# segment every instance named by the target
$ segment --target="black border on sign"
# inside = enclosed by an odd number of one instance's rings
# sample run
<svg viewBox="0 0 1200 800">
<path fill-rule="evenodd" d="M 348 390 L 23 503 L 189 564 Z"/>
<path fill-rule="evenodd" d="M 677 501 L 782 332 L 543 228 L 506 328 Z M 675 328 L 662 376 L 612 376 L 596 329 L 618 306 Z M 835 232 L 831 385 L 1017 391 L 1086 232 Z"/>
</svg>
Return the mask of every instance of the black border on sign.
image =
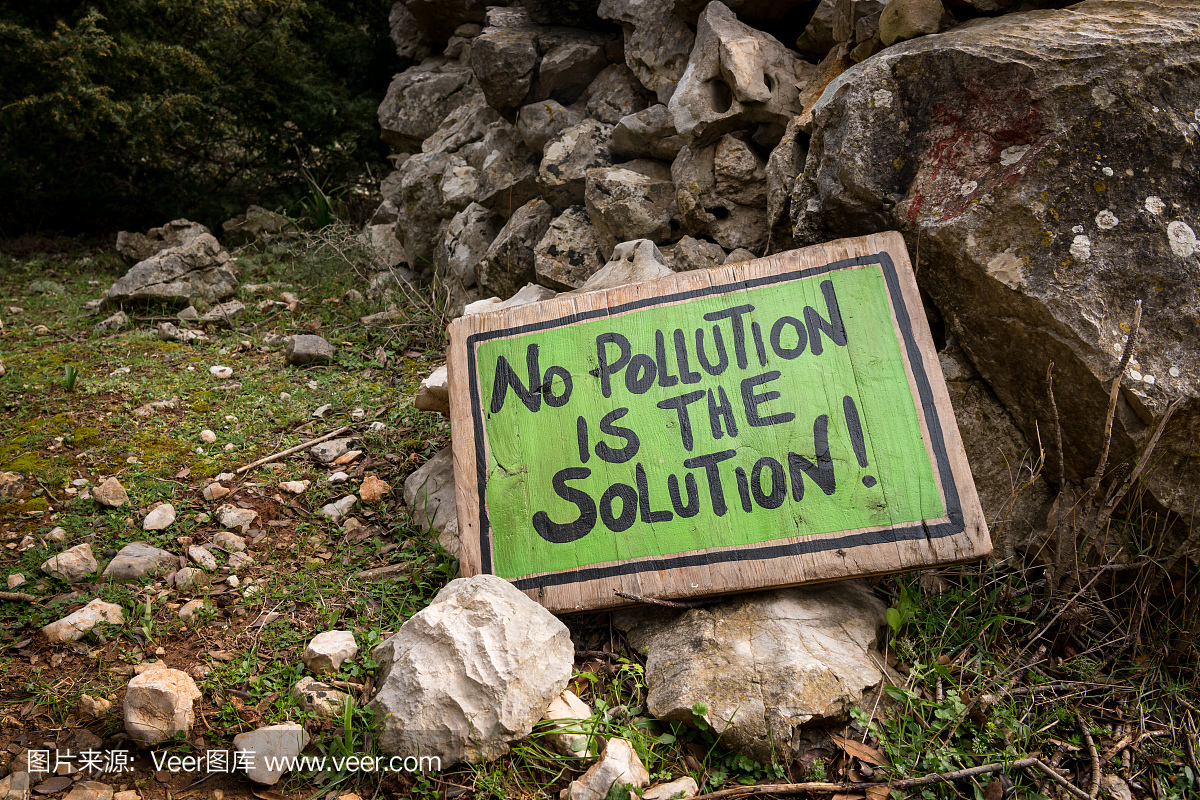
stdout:
<svg viewBox="0 0 1200 800">
<path fill-rule="evenodd" d="M 783 544 L 765 544 L 715 552 L 680 554 L 656 558 L 650 557 L 602 567 L 584 567 L 514 580 L 513 585 L 522 590 L 576 583 L 622 575 L 740 561 L 773 559 L 826 551 L 907 540 L 943 538 L 961 533 L 966 526 L 933 394 L 893 261 L 884 251 L 875 254 L 834 262 L 820 266 L 649 298 L 534 323 L 472 334 L 467 339 L 469 386 L 473 422 L 478 484 L 481 573 L 492 573 L 492 556 L 486 500 L 486 446 L 476 359 L 476 345 L 485 341 L 560 327 L 667 303 L 728 293 L 809 278 L 844 269 L 878 265 L 883 273 L 895 317 L 903 338 L 941 480 L 945 521 L 925 521 L 844 536 Z"/>
</svg>

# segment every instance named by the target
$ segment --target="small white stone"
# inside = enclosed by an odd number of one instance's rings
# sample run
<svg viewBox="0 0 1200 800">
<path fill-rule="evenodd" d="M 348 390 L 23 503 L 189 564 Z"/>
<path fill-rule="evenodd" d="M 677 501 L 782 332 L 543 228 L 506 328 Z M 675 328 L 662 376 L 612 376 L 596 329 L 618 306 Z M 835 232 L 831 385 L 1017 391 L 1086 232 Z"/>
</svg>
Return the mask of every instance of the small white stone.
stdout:
<svg viewBox="0 0 1200 800">
<path fill-rule="evenodd" d="M 1072 234 L 1083 234 L 1085 229 L 1082 225 L 1076 225 L 1072 227 Z"/>
<path fill-rule="evenodd" d="M 1171 367 L 1168 372 L 1171 377 L 1178 378 L 1181 374 L 1181 370 L 1177 367 Z"/>
<path fill-rule="evenodd" d="M 352 631 L 334 631 L 326 631 L 315 636 L 305 648 L 302 659 L 309 670 L 317 674 L 337 672 L 343 662 L 354 657 L 359 652 Z"/>
<path fill-rule="evenodd" d="M 365 417 L 365 410 L 361 408 L 356 408 L 352 410 L 350 415 L 352 419 L 356 421 L 361 420 Z"/>
<path fill-rule="evenodd" d="M 322 418 L 331 410 L 332 406 L 329 404 L 324 404 L 316 409 L 313 413 L 311 417 L 318 418 Z"/>
<path fill-rule="evenodd" d="M 170 503 L 164 503 L 148 513 L 143 522 L 143 530 L 149 531 L 164 530 L 175 522 L 176 518 L 176 513 L 173 507 Z"/>
<path fill-rule="evenodd" d="M 327 477 L 326 481 L 331 484 L 338 484 L 343 483 L 349 480 L 349 475 L 341 471 L 333 473 Z"/>
<path fill-rule="evenodd" d="M 240 579 L 236 574 L 232 574 L 227 577 L 226 582 L 230 587 L 237 588 L 240 584 Z"/>
<path fill-rule="evenodd" d="M 387 429 L 387 425 L 384 423 L 379 421 L 375 421 L 370 424 L 369 429 L 373 431 L 383 431 Z"/>
<path fill-rule="evenodd" d="M 217 438 L 216 434 L 211 430 L 206 429 L 200 432 L 200 439 L 206 444 L 212 444 L 216 442 Z"/>
<path fill-rule="evenodd" d="M 1154 375 L 1150 374 L 1143 375 L 1143 382 L 1149 385 L 1153 385 L 1156 383 L 1156 379 Z"/>
<path fill-rule="evenodd" d="M 306 383 L 308 389 L 315 390 L 320 386 L 316 380 L 312 380 Z"/>
<path fill-rule="evenodd" d="M 65 542 L 67 533 L 65 529 L 61 527 L 54 527 L 47 535 L 47 540 L 52 542 L 61 544 L 61 543 Z"/>
<path fill-rule="evenodd" d="M 974 192 L 978 187 L 978 183 L 975 181 L 968 181 L 961 186 L 959 192 L 961 196 L 967 196 Z"/>
<path fill-rule="evenodd" d="M 280 392 L 279 399 L 284 402 L 289 402 L 292 398 L 291 394 L 287 392 Z"/>
<path fill-rule="evenodd" d="M 298 495 L 304 492 L 310 485 L 310 481 L 306 480 L 301 481 L 288 481 L 280 484 L 280 488 L 284 491 Z"/>
<path fill-rule="evenodd" d="M 1112 168 L 1106 166 L 1102 170 L 1103 174 L 1107 177 L 1111 177 L 1115 174 Z"/>
<path fill-rule="evenodd" d="M 10 590 L 15 589 L 25 583 L 26 579 L 24 575 L 19 573 L 9 574 L 7 578 L 7 586 Z"/>
<path fill-rule="evenodd" d="M 212 366 L 209 370 L 210 374 L 219 379 L 227 379 L 233 376 L 233 371 L 231 368 L 224 366 Z"/>
<path fill-rule="evenodd" d="M 1142 373 L 1136 370 L 1130 369 L 1129 374 L 1130 378 L 1135 381 L 1141 381 L 1143 377 Z"/>
<path fill-rule="evenodd" d="M 300 724 L 289 723 L 265 727 L 235 736 L 233 742 L 235 752 L 246 752 L 246 775 L 251 781 L 263 785 L 275 785 L 283 775 L 285 768 L 270 768 L 278 763 L 285 764 L 299 755 L 311 739 Z"/>
<path fill-rule="evenodd" d="M 230 443 L 225 445 L 224 449 L 226 452 L 230 452 L 234 451 L 237 446 L 232 443 Z"/>
</svg>

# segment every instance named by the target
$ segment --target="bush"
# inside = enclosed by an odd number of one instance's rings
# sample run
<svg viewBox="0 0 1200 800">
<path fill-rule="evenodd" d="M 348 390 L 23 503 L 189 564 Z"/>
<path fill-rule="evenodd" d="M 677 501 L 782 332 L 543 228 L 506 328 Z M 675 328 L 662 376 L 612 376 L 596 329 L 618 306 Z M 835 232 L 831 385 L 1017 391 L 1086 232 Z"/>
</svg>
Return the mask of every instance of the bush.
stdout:
<svg viewBox="0 0 1200 800">
<path fill-rule="evenodd" d="M 182 215 L 217 225 L 252 202 L 292 210 L 309 190 L 300 172 L 303 166 L 327 189 L 344 186 L 373 169 L 377 180 L 386 152 L 379 139 L 375 110 L 393 72 L 401 66 L 388 38 L 389 0 L 110 0 L 89 4 L 59 0 L 41 0 L 35 3 L 6 4 L 0 15 L 0 181 L 10 195 L 0 214 L 0 234 L 7 236 L 47 229 L 74 232 L 146 227 Z"/>
</svg>

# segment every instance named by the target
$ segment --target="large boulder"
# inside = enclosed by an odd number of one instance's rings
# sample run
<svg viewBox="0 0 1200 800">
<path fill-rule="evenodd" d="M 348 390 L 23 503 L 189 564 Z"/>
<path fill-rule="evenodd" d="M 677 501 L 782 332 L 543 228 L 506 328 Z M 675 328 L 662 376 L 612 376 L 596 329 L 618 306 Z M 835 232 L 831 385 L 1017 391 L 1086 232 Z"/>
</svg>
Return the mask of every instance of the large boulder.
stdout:
<svg viewBox="0 0 1200 800">
<path fill-rule="evenodd" d="M 414 151 L 420 148 L 423 141 L 434 133 L 447 115 L 479 94 L 480 89 L 470 69 L 454 61 L 439 57 L 430 59 L 395 76 L 377 113 L 384 141 L 402 150 Z"/>
<path fill-rule="evenodd" d="M 647 705 L 651 714 L 663 721 L 704 722 L 721 736 L 721 744 L 765 763 L 774 757 L 791 759 L 799 727 L 814 720 L 844 718 L 866 689 L 881 683 L 883 658 L 875 649 L 879 629 L 884 625 L 884 605 L 862 580 L 821 586 L 794 588 L 736 597 L 705 608 L 672 613 L 648 608 L 615 613 L 612 621 L 646 657 Z"/>
<path fill-rule="evenodd" d="M 417 154 L 406 160 L 399 170 L 399 185 L 395 200 L 398 218 L 394 228 L 396 238 L 415 265 L 432 263 L 433 250 L 440 237 L 439 224 L 454 211 L 441 205 L 440 186 L 443 175 L 454 163 L 454 156 L 444 151 L 432 151 Z"/>
<path fill-rule="evenodd" d="M 538 175 L 544 197 L 558 209 L 583 203 L 587 171 L 593 168 L 609 166 L 612 162 L 609 144 L 612 134 L 613 126 L 590 119 L 565 130 L 545 144 Z"/>
<path fill-rule="evenodd" d="M 683 144 L 675 129 L 673 117 L 665 105 L 657 104 L 621 118 L 614 127 L 610 148 L 614 154 L 628 158 L 650 158 L 671 161 L 677 156 Z"/>
<path fill-rule="evenodd" d="M 428 57 L 432 51 L 430 43 L 426 38 L 415 17 L 402 0 L 398 0 L 393 3 L 389 16 L 389 32 L 399 58 L 418 62 Z"/>
<path fill-rule="evenodd" d="M 437 533 L 439 544 L 449 552 L 457 554 L 460 548 L 455 489 L 452 447 L 446 446 L 424 465 L 409 476 L 404 483 L 404 500 L 410 511 L 413 522 L 423 529 L 431 529 Z"/>
<path fill-rule="evenodd" d="M 675 274 L 666 264 L 664 256 L 651 240 L 644 239 L 621 243 L 615 248 L 609 261 L 575 291 L 579 293 L 611 289 L 630 284 L 660 279 Z"/>
<path fill-rule="evenodd" d="M 536 76 L 539 57 L 538 46 L 538 29 L 522 14 L 521 18 L 501 26 L 489 25 L 471 44 L 470 63 L 490 106 L 502 111 L 518 108 L 523 105 L 532 87 Z M 514 13 L 505 17 L 517 17 Z"/>
<path fill-rule="evenodd" d="M 742 248 L 758 251 L 765 246 L 767 236 L 766 217 L 767 187 L 766 164 L 749 143 L 732 135 L 725 135 L 716 144 L 703 147 L 685 147 L 671 167 L 679 215 L 689 234 L 709 236 L 727 250 Z"/>
<path fill-rule="evenodd" d="M 160 227 L 153 228 L 145 233 L 121 231 L 117 234 L 116 251 L 128 264 L 132 265 L 145 260 L 165 249 L 178 246 L 200 234 L 212 233 L 205 225 L 180 218 L 172 221 Z"/>
<path fill-rule="evenodd" d="M 552 221 L 535 249 L 535 273 L 539 283 L 557 290 L 570 290 L 582 286 L 586 280 L 604 265 L 599 237 L 583 205 L 576 205 L 567 209 Z"/>
<path fill-rule="evenodd" d="M 815 67 L 801 59 L 770 35 L 752 28 L 739 21 L 730 9 L 718 0 L 713 0 L 700 16 L 695 45 L 689 59 L 687 71 L 668 104 L 678 133 L 695 146 L 703 146 L 714 142 L 723 135 L 759 123 L 786 124 L 788 118 L 799 110 L 796 105 L 800 87 L 815 73 Z"/>
<path fill-rule="evenodd" d="M 210 233 L 198 233 L 179 245 L 168 247 L 135 265 L 107 291 L 106 300 L 108 304 L 135 302 L 164 302 L 182 306 L 191 305 L 193 301 L 216 302 L 232 295 L 236 289 L 238 281 L 230 256 Z"/>
<path fill-rule="evenodd" d="M 524 143 L 532 152 L 541 154 L 547 142 L 567 129 L 584 121 L 579 111 L 565 107 L 555 100 L 544 100 L 524 105 L 517 114 L 516 124 L 518 133 Z"/>
<path fill-rule="evenodd" d="M 624 165 L 615 167 L 592 169 L 587 175 L 585 191 L 585 204 L 590 218 L 598 231 L 603 252 L 608 252 L 620 242 L 646 238 L 661 244 L 676 238 L 679 232 L 675 214 L 675 188 L 666 169 L 635 171 Z"/>
<path fill-rule="evenodd" d="M 437 273 L 443 277 L 451 294 L 450 304 L 452 315 L 457 315 L 468 300 L 468 292 L 477 285 L 476 267 L 503 226 L 505 221 L 500 215 L 476 203 L 472 203 L 453 217 L 435 251 L 434 262 Z"/>
<path fill-rule="evenodd" d="M 623 27 L 625 62 L 644 87 L 656 95 L 660 103 L 666 103 L 675 91 L 677 84 L 684 73 L 694 41 L 694 35 L 688 25 L 674 13 L 675 0 L 601 0 L 596 13 L 600 18 L 618 23 Z"/>
<path fill-rule="evenodd" d="M 1200 216 L 1195 190 L 1200 174 L 1195 145 L 1200 91 L 1194 77 L 1200 64 L 1200 6 L 1163 0 L 1089 1 L 1061 10 L 1034 11 L 989 19 L 900 44 L 840 75 L 818 101 L 808 158 L 791 203 L 796 236 L 803 244 L 891 229 L 906 231 L 910 250 L 920 254 L 918 280 L 945 317 L 951 332 L 1030 442 L 1055 429 L 1044 376 L 1052 361 L 1067 480 L 1079 481 L 1095 472 L 1102 447 L 1109 390 L 1137 299 L 1145 303 L 1141 337 L 1118 402 L 1109 468 L 1129 462 L 1173 400 L 1182 400 L 1157 447 L 1144 484 L 1155 501 L 1188 516 L 1200 485 L 1200 464 L 1194 457 L 1200 413 L 1195 377 L 1200 367 L 1200 323 L 1196 314 L 1198 261 L 1195 232 Z M 1050 448 L 1047 475 L 1058 471 Z"/>
<path fill-rule="evenodd" d="M 387 754 L 439 756 L 442 769 L 463 762 L 480 763 L 506 754 L 511 743 L 527 737 L 552 700 L 564 690 L 571 675 L 575 652 L 566 625 L 503 579 L 490 574 L 452 580 L 427 607 L 405 622 L 397 633 L 371 652 L 378 665 L 378 692 L 371 705 L 383 727 L 377 742 Z"/>
<path fill-rule="evenodd" d="M 541 194 L 538 184 L 539 157 L 525 145 L 515 127 L 502 120 L 493 124 L 482 141 L 480 151 L 480 171 L 475 201 L 507 217 L 518 208 Z"/>
<path fill-rule="evenodd" d="M 553 217 L 552 208 L 542 199 L 533 199 L 518 209 L 500 231 L 476 267 L 477 278 L 483 289 L 501 297 L 508 297 L 526 283 L 532 281 L 535 275 L 535 247 L 546 232 Z"/>
<path fill-rule="evenodd" d="M 647 108 L 649 95 L 640 84 L 634 74 L 624 64 L 614 64 L 601 71 L 587 88 L 585 108 L 588 116 L 610 125 L 615 124 L 624 117 Z"/>
<path fill-rule="evenodd" d="M 614 56 L 619 57 L 621 51 L 616 37 L 612 35 L 561 28 L 542 27 L 539 31 L 538 43 L 541 56 L 530 97 L 534 100 L 553 99 L 566 104 L 574 103 L 583 93 L 600 71 L 607 67 Z"/>
</svg>

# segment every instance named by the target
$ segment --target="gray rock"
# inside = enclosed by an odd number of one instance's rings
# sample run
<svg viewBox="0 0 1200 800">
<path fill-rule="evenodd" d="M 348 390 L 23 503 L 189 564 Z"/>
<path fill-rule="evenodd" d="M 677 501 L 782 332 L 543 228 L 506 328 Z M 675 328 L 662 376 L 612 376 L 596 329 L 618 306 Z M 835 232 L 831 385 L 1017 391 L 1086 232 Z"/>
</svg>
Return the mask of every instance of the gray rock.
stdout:
<svg viewBox="0 0 1200 800">
<path fill-rule="evenodd" d="M 644 157 L 671 161 L 677 156 L 684 143 L 676 132 L 673 117 L 665 105 L 657 104 L 621 118 L 613 130 L 610 148 L 615 155 L 636 158 Z"/>
<path fill-rule="evenodd" d="M 416 19 L 402 0 L 397 0 L 392 6 L 389 16 L 389 32 L 399 59 L 420 62 L 429 56 L 432 52 L 431 44 L 426 38 Z"/>
<path fill-rule="evenodd" d="M 650 97 L 638 81 L 634 74 L 624 65 L 614 64 L 601 71 L 588 87 L 586 94 L 587 98 L 585 108 L 588 116 L 610 125 L 615 124 L 622 118 L 646 109 Z"/>
<path fill-rule="evenodd" d="M 267 244 L 278 241 L 286 241 L 298 238 L 299 231 L 295 224 L 285 216 L 252 204 L 244 214 L 237 215 L 222 224 L 223 238 L 228 246 L 238 246 L 256 242 Z"/>
<path fill-rule="evenodd" d="M 102 310 L 107 299 L 103 297 L 86 301 L 81 307 L 82 313 L 86 316 L 95 316 Z"/>
<path fill-rule="evenodd" d="M 174 554 L 143 542 L 133 542 L 123 547 L 105 568 L 102 574 L 120 582 L 134 581 L 146 576 L 169 570 L 179 562 Z"/>
<path fill-rule="evenodd" d="M 97 624 L 102 621 L 115 625 L 122 625 L 124 621 L 121 606 L 98 599 L 94 599 L 82 608 L 60 619 L 41 628 L 41 634 L 54 643 L 62 643 L 76 641 L 80 639 Z"/>
<path fill-rule="evenodd" d="M 887 5 L 887 0 L 836 0 L 831 26 L 831 33 L 834 40 L 839 43 L 855 40 L 857 26 L 862 19 L 874 16 L 878 17 Z"/>
<path fill-rule="evenodd" d="M 503 119 L 496 110 L 488 105 L 482 93 L 476 92 L 469 100 L 448 114 L 434 133 L 424 140 L 420 149 L 425 153 L 455 153 L 465 157 L 471 152 L 470 145 L 483 139 L 491 128 Z M 478 169 L 480 165 L 471 161 L 471 165 Z"/>
<path fill-rule="evenodd" d="M 234 293 L 238 283 L 230 258 L 210 233 L 199 233 L 179 245 L 166 248 L 135 265 L 106 292 L 108 304 L 127 302 L 171 302 L 182 306 L 197 300 L 216 302 Z"/>
<path fill-rule="evenodd" d="M 203 331 L 186 329 L 182 329 L 169 322 L 164 321 L 158 324 L 157 333 L 159 339 L 163 341 L 171 341 L 184 343 L 199 342 L 204 342 L 207 338 Z"/>
<path fill-rule="evenodd" d="M 588 722 L 594 715 L 592 709 L 568 689 L 551 701 L 541 719 L 548 724 L 546 740 L 558 753 L 568 757 L 588 757 L 596 755 L 595 725 Z"/>
<path fill-rule="evenodd" d="M 701 702 L 709 709 L 702 719 L 719 735 L 725 746 L 764 762 L 773 753 L 789 757 L 797 730 L 809 721 L 840 717 L 861 699 L 864 690 L 881 682 L 883 657 L 873 650 L 879 630 L 884 624 L 884 605 L 863 581 L 848 581 L 830 585 L 779 590 L 737 597 L 706 608 L 677 613 L 641 609 L 614 614 L 613 622 L 646 657 L 647 709 L 659 720 L 694 723 L 693 706 Z"/>
<path fill-rule="evenodd" d="M 802 171 L 807 154 L 807 147 L 800 131 L 800 117 L 793 117 L 789 121 L 779 144 L 772 150 L 766 166 L 767 210 L 766 221 L 772 252 L 794 249 L 790 209 L 791 196 L 797 175 Z"/>
<path fill-rule="evenodd" d="M 668 103 L 686 67 L 695 37 L 688 25 L 674 13 L 674 0 L 601 0 L 596 13 L 600 18 L 620 23 L 624 32 L 624 50 L 626 64 L 644 87 L 656 95 L 660 103 Z"/>
<path fill-rule="evenodd" d="M 159 744 L 181 734 L 185 737 L 189 735 L 194 719 L 193 701 L 200 699 L 201 694 L 192 678 L 182 671 L 164 668 L 144 672 L 134 677 L 127 686 L 123 709 L 125 730 L 134 741 L 149 745 Z"/>
<path fill-rule="evenodd" d="M 525 146 L 514 126 L 502 121 L 494 124 L 482 141 L 480 150 L 482 159 L 476 201 L 508 218 L 519 208 L 541 194 L 537 181 L 539 157 Z"/>
<path fill-rule="evenodd" d="M 549 703 L 564 690 L 571 674 L 574 651 L 567 628 L 554 616 L 513 587 L 509 582 L 492 574 L 452 580 L 427 607 L 404 623 L 398 633 L 376 648 L 371 655 L 380 665 L 377 680 L 380 688 L 371 705 L 383 727 L 377 742 L 386 753 L 439 755 L 443 769 L 463 761 L 475 763 L 505 755 L 511 743 L 527 737 Z"/>
<path fill-rule="evenodd" d="M 479 94 L 480 90 L 469 67 L 441 58 L 432 58 L 395 76 L 377 113 L 383 140 L 387 143 L 402 150 L 417 151 L 424 140 L 433 135 L 447 115 Z"/>
<path fill-rule="evenodd" d="M 420 410 L 426 410 L 449 415 L 449 398 L 448 372 L 446 364 L 437 368 L 421 382 L 414 400 L 414 407 Z"/>
<path fill-rule="evenodd" d="M 174 507 L 169 503 L 162 503 L 146 515 L 143 521 L 142 527 L 144 531 L 151 531 L 164 530 L 175 522 L 176 514 Z"/>
<path fill-rule="evenodd" d="M 613 35 L 560 28 L 539 28 L 539 49 L 542 54 L 530 96 L 531 101 L 553 99 L 565 104 L 575 103 L 596 77 L 610 62 L 609 53 L 619 54 L 620 50 Z"/>
<path fill-rule="evenodd" d="M 235 300 L 214 305 L 211 309 L 201 316 L 198 321 L 203 324 L 232 328 L 236 320 L 242 316 L 245 311 L 245 305 Z"/>
<path fill-rule="evenodd" d="M 599 237 L 583 205 L 576 205 L 567 209 L 552 221 L 535 249 L 535 273 L 539 283 L 557 290 L 565 291 L 577 288 L 604 265 Z"/>
<path fill-rule="evenodd" d="M 460 550 L 460 544 L 456 503 L 452 448 L 447 446 L 407 478 L 404 485 L 404 500 L 409 509 L 414 524 L 423 529 L 431 529 L 437 532 L 439 544 L 450 553 L 457 554 Z"/>
<path fill-rule="evenodd" d="M 483 289 L 503 297 L 510 296 L 520 287 L 534 278 L 535 257 L 534 249 L 549 227 L 553 214 L 551 206 L 543 200 L 534 198 L 515 212 L 498 234 L 476 267 L 478 282 Z"/>
<path fill-rule="evenodd" d="M 722 265 L 729 265 L 753 260 L 758 257 L 750 250 L 743 248 L 738 248 L 728 254 Z"/>
<path fill-rule="evenodd" d="M 314 674 L 336 673 L 344 661 L 354 658 L 359 651 L 352 631 L 326 631 L 316 635 L 306 646 L 302 656 L 305 666 Z"/>
<path fill-rule="evenodd" d="M 298 680 L 292 691 L 292 696 L 303 711 L 311 713 L 320 718 L 339 719 L 344 712 L 346 703 L 353 703 L 353 698 L 348 694 L 330 685 L 321 682 L 308 675 Z"/>
<path fill-rule="evenodd" d="M 208 570 L 216 570 L 218 565 L 215 558 L 209 550 L 203 547 L 196 545 L 191 545 L 188 549 L 188 555 L 191 560 Z"/>
<path fill-rule="evenodd" d="M 687 71 L 668 104 L 678 133 L 695 147 L 711 144 L 723 135 L 756 123 L 786 123 L 789 117 L 800 111 L 796 103 L 800 87 L 813 76 L 816 68 L 799 58 L 775 39 L 740 22 L 724 3 L 713 0 L 701 15 Z"/>
<path fill-rule="evenodd" d="M 726 254 L 723 248 L 717 244 L 709 241 L 696 239 L 689 236 L 684 236 L 673 246 L 669 260 L 671 266 L 675 272 L 680 272 L 710 268 L 721 265 L 725 262 Z"/>
<path fill-rule="evenodd" d="M 820 60 L 838 43 L 833 36 L 833 20 L 838 0 L 821 0 L 813 14 L 806 28 L 796 42 L 796 49 L 812 60 Z"/>
<path fill-rule="evenodd" d="M 99 334 L 108 333 L 115 333 L 128 326 L 129 322 L 128 316 L 122 311 L 118 311 L 113 314 L 93 327 L 94 332 Z"/>
<path fill-rule="evenodd" d="M 654 280 L 674 274 L 672 270 L 666 265 L 664 256 L 652 241 L 644 239 L 621 243 L 615 248 L 609 261 L 579 288 L 576 293 L 604 290 L 639 282 Z"/>
<path fill-rule="evenodd" d="M 434 254 L 435 271 L 445 279 L 449 292 L 448 313 L 452 318 L 461 314 L 463 306 L 477 298 L 477 292 L 470 291 L 477 285 L 476 266 L 486 253 L 488 248 L 504 224 L 504 219 L 494 212 L 476 203 L 472 203 L 450 220 L 442 239 L 438 244 Z"/>
<path fill-rule="evenodd" d="M 518 135 L 529 150 L 536 154 L 541 154 L 547 142 L 557 136 L 565 130 L 583 121 L 582 115 L 573 109 L 566 108 L 554 100 L 543 100 L 524 105 L 517 114 L 516 125 Z"/>
<path fill-rule="evenodd" d="M 235 736 L 233 740 L 233 751 L 248 754 L 244 757 L 252 764 L 246 770 L 247 778 L 256 783 L 270 786 L 278 782 L 286 770 L 278 767 L 297 757 L 311 739 L 301 724 L 288 723 L 264 727 Z"/>
<path fill-rule="evenodd" d="M 237 506 L 227 504 L 219 507 L 215 513 L 219 523 L 224 527 L 240 529 L 243 534 L 247 532 L 259 514 L 252 509 L 244 509 Z"/>
<path fill-rule="evenodd" d="M 554 297 L 558 294 L 555 290 L 530 282 L 508 299 L 503 301 L 497 297 L 492 297 L 474 302 L 465 307 L 463 311 L 464 315 L 493 312 L 535 303 Z"/>
<path fill-rule="evenodd" d="M 174 585 L 179 592 L 195 593 L 201 592 L 210 585 L 210 576 L 201 569 L 190 567 L 183 567 L 178 570 L 174 577 Z"/>
<path fill-rule="evenodd" d="M 286 362 L 290 365 L 296 366 L 331 363 L 336 356 L 336 348 L 322 337 L 315 335 L 293 335 L 289 339 L 284 352 Z"/>
<path fill-rule="evenodd" d="M 456 211 L 461 211 L 472 202 L 478 190 L 479 176 L 479 171 L 461 158 L 454 156 L 442 174 L 438 189 L 442 204 Z"/>
<path fill-rule="evenodd" d="M 394 219 L 392 223 L 366 226 L 356 239 L 368 251 L 373 266 L 378 269 L 396 268 L 409 263 L 409 257 L 404 247 L 396 237 Z"/>
<path fill-rule="evenodd" d="M 699 787 L 694 778 L 690 776 L 685 776 L 666 783 L 656 785 L 644 791 L 640 800 L 672 800 L 676 798 L 690 798 L 696 796 L 699 792 Z"/>
<path fill-rule="evenodd" d="M 679 225 L 674 221 L 676 197 L 675 188 L 669 177 L 652 177 L 623 167 L 598 168 L 589 172 L 585 189 L 585 205 L 589 216 L 598 232 L 603 251 L 609 251 L 619 242 L 645 238 L 662 244 L 676 237 Z"/>
<path fill-rule="evenodd" d="M 213 540 L 213 545 L 229 553 L 240 553 L 245 551 L 247 547 L 246 543 L 243 537 L 237 535 L 227 531 L 221 531 L 214 535 Z"/>
<path fill-rule="evenodd" d="M 1109 466 L 1128 461 L 1145 442 L 1173 399 L 1182 399 L 1157 446 L 1144 486 L 1157 503 L 1188 517 L 1200 483 L 1200 466 L 1192 456 L 1200 409 L 1193 378 L 1200 355 L 1192 298 L 1196 257 L 1192 239 L 1199 212 L 1190 186 L 1200 172 L 1188 116 L 1178 110 L 1200 106 L 1189 77 L 1200 61 L 1200 45 L 1182 28 L 1200 23 L 1200 8 L 1145 0 L 1130 5 L 1086 1 L 1065 9 L 1005 15 L 905 42 L 843 74 L 817 104 L 810 152 L 791 207 L 801 244 L 891 228 L 907 230 L 911 249 L 921 235 L 919 279 L 967 355 L 1030 441 L 1053 424 L 1044 379 L 1049 360 L 1055 363 L 1054 384 L 1069 482 L 1091 477 L 1100 459 L 1109 389 L 1136 298 L 1145 298 L 1143 335 L 1118 403 Z M 982 107 L 974 88 L 981 82 L 1004 89 Z M 978 117 L 946 116 L 936 109 L 978 109 Z M 934 87 L 917 74 L 942 76 Z M 1058 472 L 1052 449 L 1046 474 Z M 947 148 L 927 149 L 932 135 Z M 1169 163 L 1154 153 L 1177 153 Z"/>
<path fill-rule="evenodd" d="M 524 104 L 533 84 L 538 62 L 538 31 L 532 23 L 507 27 L 487 27 L 471 44 L 470 64 L 489 105 L 501 111 L 517 108 Z"/>
<path fill-rule="evenodd" d="M 164 249 L 181 245 L 200 234 L 211 234 L 210 230 L 204 225 L 184 219 L 177 219 L 157 228 L 150 229 L 146 234 L 122 231 L 117 234 L 116 248 L 119 254 L 128 264 L 133 265 L 150 258 Z"/>
<path fill-rule="evenodd" d="M 727 250 L 742 248 L 760 250 L 766 243 L 766 165 L 748 144 L 733 135 L 725 135 L 717 144 L 701 148 L 685 147 L 672 165 L 672 177 L 675 186 L 678 211 L 684 227 L 691 234 L 711 237 Z"/>
<path fill-rule="evenodd" d="M 0 780 L 0 800 L 26 800 L 30 795 L 30 773 L 23 770 L 15 770 Z"/>
<path fill-rule="evenodd" d="M 343 455 L 359 442 L 358 437 L 344 437 L 319 443 L 310 448 L 310 453 L 319 463 L 331 463 L 339 457 Z"/>
<path fill-rule="evenodd" d="M 227 564 L 230 569 L 235 571 L 245 568 L 254 562 L 253 558 L 243 552 L 235 552 L 230 554 L 227 560 Z"/>
<path fill-rule="evenodd" d="M 547 201 L 557 208 L 562 208 L 583 203 L 587 170 L 612 165 L 609 143 L 613 128 L 609 125 L 589 119 L 575 126 L 568 128 L 546 143 L 539 169 L 538 178 Z"/>
<path fill-rule="evenodd" d="M 627 740 L 615 737 L 609 739 L 599 758 L 580 778 L 573 780 L 560 796 L 564 800 L 606 800 L 614 786 L 635 790 L 643 788 L 649 784 L 650 776 L 633 747 Z"/>
<path fill-rule="evenodd" d="M 441 150 L 417 154 L 406 160 L 399 170 L 398 187 L 395 201 L 398 212 L 398 218 L 395 228 L 395 236 L 408 256 L 416 263 L 431 259 L 434 247 L 439 238 L 439 224 L 446 217 L 452 215 L 452 210 L 442 208 L 439 186 L 444 173 L 454 162 L 454 156 Z"/>
<path fill-rule="evenodd" d="M 336 523 L 340 522 L 343 518 L 347 516 L 359 499 L 354 495 L 346 495 L 335 502 L 323 506 L 318 513 Z"/>
<path fill-rule="evenodd" d="M 884 45 L 889 46 L 899 42 L 938 32 L 950 19 L 940 0 L 891 0 L 881 14 L 878 24 L 880 39 Z"/>
<path fill-rule="evenodd" d="M 92 575 L 97 571 L 98 565 L 94 557 L 89 543 L 83 543 L 48 558 L 39 566 L 42 572 L 54 578 L 70 583 L 74 583 Z"/>
</svg>

